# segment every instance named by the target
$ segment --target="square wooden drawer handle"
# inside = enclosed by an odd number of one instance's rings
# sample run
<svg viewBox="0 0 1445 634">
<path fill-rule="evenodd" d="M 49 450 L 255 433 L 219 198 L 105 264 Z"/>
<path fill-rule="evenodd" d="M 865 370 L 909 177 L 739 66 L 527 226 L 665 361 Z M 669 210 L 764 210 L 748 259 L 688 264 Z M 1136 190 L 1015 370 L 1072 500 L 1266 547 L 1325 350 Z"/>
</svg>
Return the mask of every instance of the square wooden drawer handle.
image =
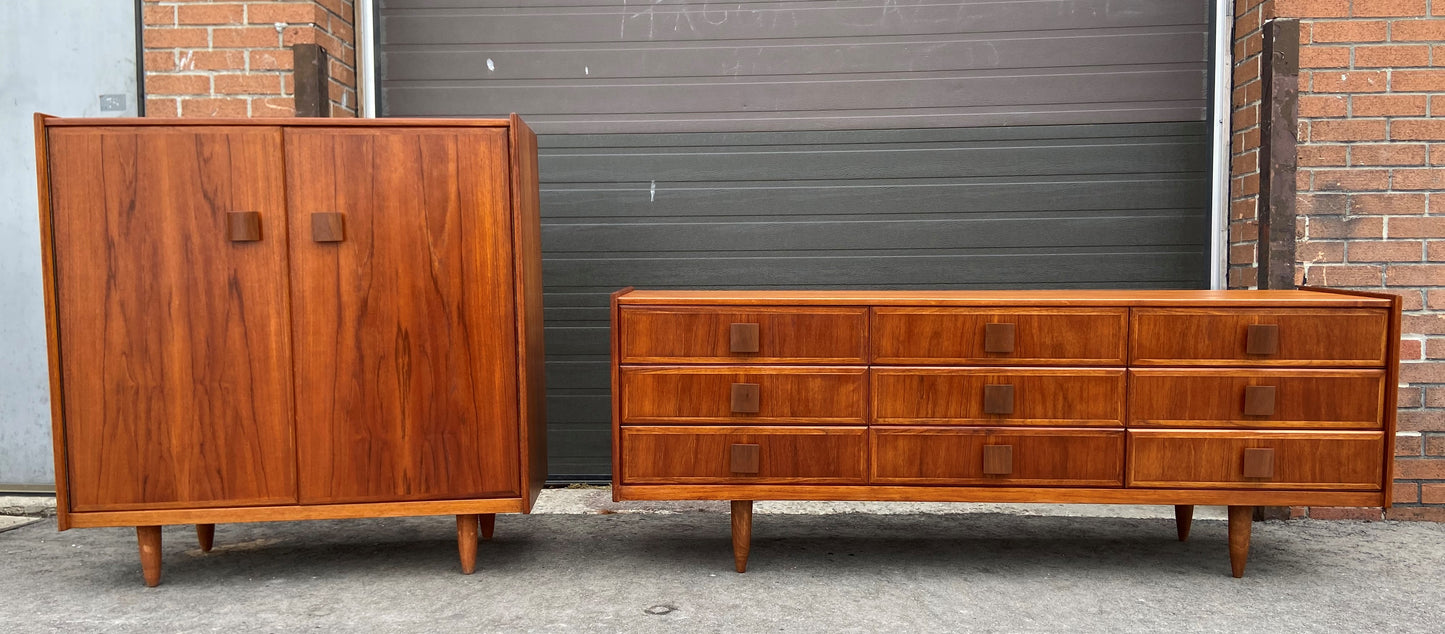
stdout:
<svg viewBox="0 0 1445 634">
<path fill-rule="evenodd" d="M 730 472 L 740 474 L 757 474 L 760 470 L 760 444 L 732 444 L 730 450 Z"/>
<path fill-rule="evenodd" d="M 1270 448 L 1244 448 L 1242 475 L 1246 478 L 1274 478 L 1274 449 Z"/>
<path fill-rule="evenodd" d="M 319 243 L 342 242 L 344 238 L 344 223 L 343 214 L 333 212 L 311 213 L 311 225 L 313 241 Z"/>
<path fill-rule="evenodd" d="M 1015 348 L 1015 325 L 1011 323 L 990 323 L 985 325 L 984 351 L 988 353 L 1012 353 Z"/>
<path fill-rule="evenodd" d="M 1014 386 L 1010 384 L 984 385 L 984 395 L 983 410 L 985 414 L 1012 414 L 1014 410 L 1014 397 L 1015 393 Z"/>
<path fill-rule="evenodd" d="M 261 225 L 259 212 L 251 211 L 243 212 L 228 212 L 227 216 L 229 239 L 234 242 L 261 241 Z"/>
<path fill-rule="evenodd" d="M 1275 414 L 1276 394 L 1276 386 L 1247 386 L 1244 390 L 1243 414 L 1249 416 L 1271 416 Z"/>
<path fill-rule="evenodd" d="M 733 383 L 731 387 L 731 412 L 736 413 L 758 413 L 760 409 L 760 385 L 753 383 Z"/>
<path fill-rule="evenodd" d="M 730 351 L 734 353 L 758 353 L 760 336 L 758 323 L 732 323 L 730 329 Z"/>
<path fill-rule="evenodd" d="M 983 475 L 1008 475 L 1012 473 L 1012 445 L 985 445 L 983 449 Z"/>
<path fill-rule="evenodd" d="M 1246 336 L 1246 353 L 1252 355 L 1272 355 L 1278 353 L 1279 337 L 1279 325 L 1267 324 L 1248 325 Z"/>
</svg>

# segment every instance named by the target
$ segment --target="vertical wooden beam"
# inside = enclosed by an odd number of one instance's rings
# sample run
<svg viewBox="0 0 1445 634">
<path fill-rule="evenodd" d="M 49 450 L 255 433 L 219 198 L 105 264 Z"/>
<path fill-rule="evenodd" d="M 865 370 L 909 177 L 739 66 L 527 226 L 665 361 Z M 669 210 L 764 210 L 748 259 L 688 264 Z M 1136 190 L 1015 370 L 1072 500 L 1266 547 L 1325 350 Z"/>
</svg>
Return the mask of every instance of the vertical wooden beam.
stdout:
<svg viewBox="0 0 1445 634">
<path fill-rule="evenodd" d="M 1295 237 L 1299 70 L 1299 23 L 1297 19 L 1271 19 L 1264 24 L 1261 63 L 1262 96 L 1260 117 L 1261 137 L 1259 152 L 1260 186 L 1258 201 L 1259 234 L 1257 286 L 1262 289 L 1290 289 L 1295 287 L 1296 247 Z M 1290 518 L 1289 507 L 1261 506 L 1254 509 L 1255 518 L 1261 520 L 1281 520 Z"/>
<path fill-rule="evenodd" d="M 329 117 L 331 113 L 329 93 L 329 57 L 324 48 L 317 44 L 292 44 L 294 63 L 293 67 L 295 91 L 294 98 L 297 117 Z"/>
<path fill-rule="evenodd" d="M 1295 19 L 1272 19 L 1265 23 L 1261 71 L 1262 95 L 1260 118 L 1261 132 L 1260 165 L 1258 286 L 1262 289 L 1288 289 L 1294 287 L 1296 258 L 1295 232 L 1299 71 L 1299 22 Z"/>
</svg>

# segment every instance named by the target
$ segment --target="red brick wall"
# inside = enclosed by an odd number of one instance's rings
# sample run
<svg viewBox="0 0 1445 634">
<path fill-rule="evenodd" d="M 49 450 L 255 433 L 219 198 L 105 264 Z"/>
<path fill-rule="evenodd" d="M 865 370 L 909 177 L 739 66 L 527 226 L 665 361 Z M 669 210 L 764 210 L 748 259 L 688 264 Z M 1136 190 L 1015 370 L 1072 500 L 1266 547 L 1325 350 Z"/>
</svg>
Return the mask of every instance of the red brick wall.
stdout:
<svg viewBox="0 0 1445 634">
<path fill-rule="evenodd" d="M 151 116 L 214 116 L 247 117 L 291 116 L 295 114 L 291 45 L 315 43 L 325 49 L 331 58 L 329 69 L 332 116 L 356 116 L 358 110 L 353 1 L 345 0 L 241 1 L 208 0 L 143 0 L 143 32 L 146 115 Z"/>
<path fill-rule="evenodd" d="M 1296 281 L 1312 285 L 1387 291 L 1401 295 L 1405 301 L 1394 506 L 1386 517 L 1445 521 L 1445 0 L 1236 0 L 1229 286 L 1245 288 L 1255 285 L 1257 221 L 1261 24 L 1272 17 L 1301 19 Z M 1297 509 L 1313 517 L 1381 517 L 1379 510 Z"/>
</svg>

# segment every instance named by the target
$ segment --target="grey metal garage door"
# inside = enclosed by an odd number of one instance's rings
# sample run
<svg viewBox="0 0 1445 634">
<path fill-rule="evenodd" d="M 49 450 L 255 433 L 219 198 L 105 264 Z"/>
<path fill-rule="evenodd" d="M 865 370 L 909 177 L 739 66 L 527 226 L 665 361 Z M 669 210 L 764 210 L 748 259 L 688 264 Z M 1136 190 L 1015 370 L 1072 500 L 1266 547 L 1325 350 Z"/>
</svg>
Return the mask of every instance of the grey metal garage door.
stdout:
<svg viewBox="0 0 1445 634">
<path fill-rule="evenodd" d="M 1209 3 L 1205 0 L 891 0 L 738 2 L 565 0 L 529 3 L 480 0 L 379 0 L 378 14 L 380 106 L 385 116 L 474 116 L 520 112 L 540 134 L 551 473 L 557 476 L 599 476 L 609 472 L 607 294 L 619 287 L 772 288 L 1204 287 L 1207 283 Z"/>
</svg>

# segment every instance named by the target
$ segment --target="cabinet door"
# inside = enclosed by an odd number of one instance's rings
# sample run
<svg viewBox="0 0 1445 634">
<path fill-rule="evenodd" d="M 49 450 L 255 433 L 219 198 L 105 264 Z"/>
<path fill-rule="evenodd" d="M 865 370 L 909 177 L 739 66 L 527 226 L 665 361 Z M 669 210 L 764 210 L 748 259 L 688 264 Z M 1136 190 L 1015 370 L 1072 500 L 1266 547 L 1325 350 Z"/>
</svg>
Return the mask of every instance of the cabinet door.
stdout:
<svg viewBox="0 0 1445 634">
<path fill-rule="evenodd" d="M 72 511 L 83 511 L 276 504 L 296 502 L 287 285 L 286 222 L 279 128 L 147 127 L 53 128 L 48 132 L 65 444 Z M 229 212 L 256 212 L 260 231 L 232 241 Z"/>
<path fill-rule="evenodd" d="M 505 129 L 384 128 L 371 130 L 312 128 L 286 131 L 288 199 L 292 210 L 291 242 L 300 495 L 303 504 L 515 496 L 519 488 L 516 339 L 509 206 L 508 144 Z"/>
</svg>

